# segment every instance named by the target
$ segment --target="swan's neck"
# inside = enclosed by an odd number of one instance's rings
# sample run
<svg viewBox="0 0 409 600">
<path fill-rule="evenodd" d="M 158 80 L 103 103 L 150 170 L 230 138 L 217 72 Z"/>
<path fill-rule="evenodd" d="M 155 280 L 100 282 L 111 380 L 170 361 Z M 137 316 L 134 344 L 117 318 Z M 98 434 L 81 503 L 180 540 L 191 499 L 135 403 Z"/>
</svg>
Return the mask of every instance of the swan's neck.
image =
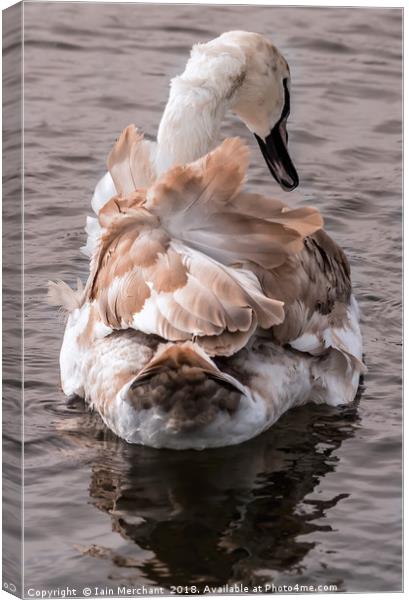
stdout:
<svg viewBox="0 0 409 600">
<path fill-rule="evenodd" d="M 205 44 L 200 44 L 194 47 L 190 58 L 182 75 L 172 80 L 169 99 L 160 124 L 157 139 L 156 169 L 158 175 L 173 165 L 182 164 L 196 160 L 207 153 L 216 145 L 222 120 L 232 101 L 234 94 L 243 81 L 245 64 L 245 57 L 241 50 L 233 46 L 220 43 L 216 41 Z"/>
<path fill-rule="evenodd" d="M 156 160 L 156 171 L 158 176 L 172 166 L 178 164 L 185 164 L 201 157 L 214 148 L 217 143 L 221 123 L 228 107 L 228 100 L 221 97 L 210 87 L 195 87 L 179 78 L 173 81 L 169 99 L 158 130 Z"/>
</svg>

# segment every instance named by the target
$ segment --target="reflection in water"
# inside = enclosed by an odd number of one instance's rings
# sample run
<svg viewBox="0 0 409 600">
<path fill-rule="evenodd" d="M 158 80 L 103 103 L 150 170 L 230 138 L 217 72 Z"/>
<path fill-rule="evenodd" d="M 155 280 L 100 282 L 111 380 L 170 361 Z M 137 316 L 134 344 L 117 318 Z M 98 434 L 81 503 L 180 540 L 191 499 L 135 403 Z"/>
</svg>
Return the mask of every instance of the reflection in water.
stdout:
<svg viewBox="0 0 409 600">
<path fill-rule="evenodd" d="M 338 461 L 335 452 L 345 439 L 352 437 L 359 421 L 356 404 L 339 409 L 311 406 L 289 411 L 270 431 L 247 443 L 234 447 L 203 451 L 167 451 L 128 445 L 114 438 L 109 432 L 97 428 L 96 436 L 103 442 L 92 464 L 90 496 L 95 507 L 111 515 L 113 529 L 125 539 L 152 553 L 142 564 L 131 557 L 106 554 L 106 549 L 94 547 L 87 550 L 88 554 L 109 558 L 118 566 L 130 567 L 127 581 L 138 581 L 135 567 L 153 584 L 169 588 L 170 585 L 223 585 L 240 581 L 245 585 L 258 585 L 264 582 L 263 571 L 277 575 L 281 572 L 296 571 L 306 554 L 314 547 L 314 543 L 303 541 L 300 536 L 316 531 L 331 531 L 331 527 L 318 525 L 315 521 L 325 516 L 327 511 L 349 494 L 339 494 L 327 501 L 306 499 L 325 475 L 335 469 Z M 89 428 L 79 425 L 75 432 L 71 422 L 69 436 L 89 444 Z"/>
</svg>

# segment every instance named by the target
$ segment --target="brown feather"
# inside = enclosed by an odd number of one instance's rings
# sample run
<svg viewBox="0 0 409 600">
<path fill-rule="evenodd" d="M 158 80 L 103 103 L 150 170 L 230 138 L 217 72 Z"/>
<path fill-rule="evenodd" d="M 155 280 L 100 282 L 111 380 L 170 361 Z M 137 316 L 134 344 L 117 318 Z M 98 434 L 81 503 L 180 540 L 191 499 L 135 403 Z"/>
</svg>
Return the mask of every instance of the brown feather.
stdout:
<svg viewBox="0 0 409 600">
<path fill-rule="evenodd" d="M 149 148 L 143 138 L 143 134 L 136 129 L 134 125 L 129 125 L 121 134 L 108 157 L 107 162 L 107 166 L 115 185 L 118 194 L 124 196 L 131 193 L 139 186 L 143 186 L 148 185 L 154 181 L 154 172 L 150 161 Z"/>
<path fill-rule="evenodd" d="M 159 292 L 173 292 L 176 290 L 185 286 L 188 278 L 187 269 L 182 260 L 181 256 L 174 251 L 170 249 L 165 253 L 158 254 L 154 267 L 150 270 L 151 274 L 151 280 L 156 291 Z"/>
<path fill-rule="evenodd" d="M 142 272 L 134 269 L 126 275 L 122 284 L 120 292 L 115 295 L 115 300 L 113 300 L 115 311 L 115 316 L 127 325 L 132 325 L 133 315 L 141 310 L 147 298 L 149 298 L 151 294 L 149 287 L 147 286 L 144 278 Z"/>
<path fill-rule="evenodd" d="M 149 191 L 146 207 L 163 219 L 170 218 L 176 213 L 183 212 L 186 219 L 189 212 L 196 213 L 196 209 L 203 213 L 214 212 L 216 206 L 218 211 L 237 194 L 243 183 L 248 163 L 248 149 L 239 138 L 232 138 L 226 140 L 214 150 L 199 160 L 184 166 L 177 166 L 171 169 L 158 179 Z"/>
<path fill-rule="evenodd" d="M 349 273 L 342 251 L 320 229 L 324 223 L 317 209 L 306 207 L 291 209 L 279 200 L 241 191 L 248 163 L 248 149 L 239 139 L 229 139 L 203 158 L 191 164 L 172 168 L 147 190 L 132 191 L 135 150 L 142 142 L 142 136 L 131 127 L 125 130 L 109 158 L 109 166 L 125 196 L 114 197 L 101 211 L 100 223 L 105 229 L 98 252 L 93 260 L 87 295 L 89 300 L 95 299 L 105 322 L 112 327 L 129 326 L 148 301 L 150 318 L 156 319 L 156 334 L 175 341 L 197 336 L 198 342 L 211 354 L 232 354 L 245 345 L 257 326 L 267 329 L 273 327 L 273 335 L 282 343 L 301 333 L 315 310 L 331 313 L 335 300 L 348 297 Z"/>
</svg>

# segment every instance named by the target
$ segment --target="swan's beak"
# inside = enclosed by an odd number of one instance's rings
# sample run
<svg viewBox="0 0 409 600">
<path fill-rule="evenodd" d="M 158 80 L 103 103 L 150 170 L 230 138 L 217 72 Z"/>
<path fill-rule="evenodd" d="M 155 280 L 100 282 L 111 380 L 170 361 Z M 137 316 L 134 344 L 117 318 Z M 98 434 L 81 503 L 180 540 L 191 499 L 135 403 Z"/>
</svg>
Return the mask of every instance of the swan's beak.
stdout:
<svg viewBox="0 0 409 600">
<path fill-rule="evenodd" d="M 285 120 L 280 121 L 282 122 L 277 123 L 268 136 L 264 140 L 254 133 L 262 153 L 271 173 L 284 191 L 291 191 L 297 187 L 299 183 L 298 175 L 294 165 L 289 155 L 287 147 L 288 137 Z"/>
</svg>

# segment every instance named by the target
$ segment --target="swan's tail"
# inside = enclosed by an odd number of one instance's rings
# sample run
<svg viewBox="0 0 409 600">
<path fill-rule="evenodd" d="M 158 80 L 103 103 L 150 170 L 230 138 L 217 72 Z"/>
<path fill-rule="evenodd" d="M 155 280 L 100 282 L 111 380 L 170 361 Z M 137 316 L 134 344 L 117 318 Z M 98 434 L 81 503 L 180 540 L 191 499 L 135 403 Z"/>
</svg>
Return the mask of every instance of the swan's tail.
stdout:
<svg viewBox="0 0 409 600">
<path fill-rule="evenodd" d="M 93 408 L 99 412 L 108 427 L 121 437 L 132 443 L 140 443 L 152 446 L 181 448 L 205 446 L 204 438 L 220 434 L 212 432 L 215 425 L 233 421 L 242 401 L 251 401 L 250 394 L 244 386 L 232 376 L 222 372 L 197 344 L 190 342 L 167 344 L 159 344 L 155 350 L 152 346 L 152 336 L 145 336 L 130 331 L 112 334 L 95 345 L 95 356 L 87 358 L 89 372 L 86 378 L 86 397 Z M 219 445 L 223 445 L 223 439 L 219 439 Z"/>
<path fill-rule="evenodd" d="M 196 344 L 186 342 L 181 344 L 168 344 L 161 346 L 153 358 L 138 374 L 125 391 L 124 398 L 136 410 L 140 411 L 154 409 L 166 420 L 165 428 L 176 433 L 193 431 L 209 424 L 223 411 L 231 415 L 238 409 L 241 396 L 247 394 L 246 388 L 234 378 L 220 371 L 214 363 Z"/>
</svg>

